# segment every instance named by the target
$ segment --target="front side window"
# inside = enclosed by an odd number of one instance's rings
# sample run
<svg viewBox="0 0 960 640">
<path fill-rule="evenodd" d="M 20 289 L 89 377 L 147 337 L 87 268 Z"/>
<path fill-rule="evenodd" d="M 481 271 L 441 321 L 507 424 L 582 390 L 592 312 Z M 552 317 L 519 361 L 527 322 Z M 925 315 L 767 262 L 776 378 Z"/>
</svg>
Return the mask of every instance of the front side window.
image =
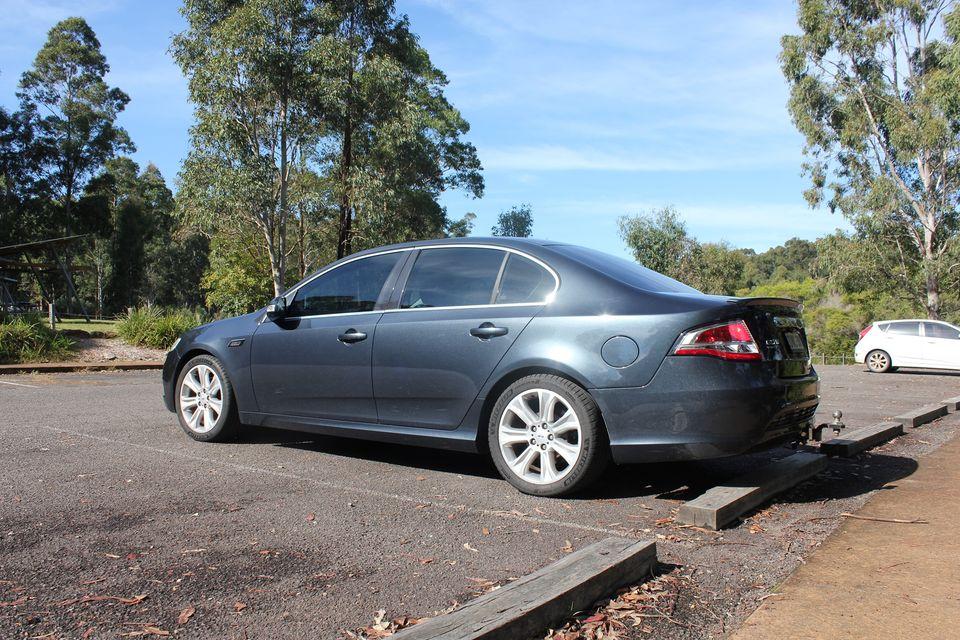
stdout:
<svg viewBox="0 0 960 640">
<path fill-rule="evenodd" d="M 372 311 L 387 279 L 403 253 L 395 252 L 356 260 L 343 265 L 316 278 L 298 290 L 288 312 L 289 316 L 304 316 L 349 313 Z"/>
<path fill-rule="evenodd" d="M 400 307 L 404 309 L 481 305 L 490 304 L 495 284 L 503 262 L 504 252 L 493 248 L 459 248 L 427 249 L 421 251 L 410 273 L 401 298 Z"/>
<path fill-rule="evenodd" d="M 541 302 L 545 301 L 547 295 L 553 291 L 555 286 L 555 279 L 546 269 L 531 260 L 516 254 L 510 254 L 501 279 L 500 288 L 496 303 L 500 304 Z"/>
<path fill-rule="evenodd" d="M 894 322 L 889 325 L 888 334 L 910 336 L 919 336 L 919 322 Z"/>
<path fill-rule="evenodd" d="M 960 339 L 960 331 L 953 327 L 938 323 L 926 322 L 924 325 L 925 336 L 934 338 L 951 339 L 955 340 Z"/>
</svg>

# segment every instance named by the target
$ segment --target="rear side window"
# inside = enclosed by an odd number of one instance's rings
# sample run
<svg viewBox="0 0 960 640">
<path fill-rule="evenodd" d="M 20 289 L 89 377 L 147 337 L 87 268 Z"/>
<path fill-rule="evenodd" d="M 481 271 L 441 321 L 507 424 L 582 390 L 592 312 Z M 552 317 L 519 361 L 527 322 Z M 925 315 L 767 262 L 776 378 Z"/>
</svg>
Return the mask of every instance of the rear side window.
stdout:
<svg viewBox="0 0 960 640">
<path fill-rule="evenodd" d="M 544 302 L 547 295 L 555 289 L 555 279 L 546 269 L 533 261 L 516 254 L 510 254 L 501 279 L 499 294 L 496 299 L 496 303 L 501 304 L 536 302 Z"/>
<path fill-rule="evenodd" d="M 316 278 L 299 289 L 296 294 L 288 312 L 292 316 L 304 316 L 372 311 L 386 281 L 402 254 L 395 252 L 353 261 L 336 268 Z"/>
<path fill-rule="evenodd" d="M 424 249 L 418 256 L 409 276 L 401 298 L 400 307 L 404 309 L 480 305 L 491 304 L 495 285 L 504 259 L 504 252 L 496 249 L 474 248 Z"/>
<path fill-rule="evenodd" d="M 584 265 L 626 284 L 645 291 L 656 292 L 699 293 L 697 290 L 660 273 L 646 268 L 639 264 L 598 251 L 573 245 L 566 245 L 558 244 L 551 247 Z"/>
<path fill-rule="evenodd" d="M 960 339 L 960 332 L 955 328 L 945 325 L 937 323 L 928 322 L 924 324 L 924 332 L 926 337 L 949 339 Z"/>
<path fill-rule="evenodd" d="M 890 324 L 886 333 L 896 335 L 915 336 L 919 336 L 919 330 L 920 322 L 895 322 Z"/>
</svg>

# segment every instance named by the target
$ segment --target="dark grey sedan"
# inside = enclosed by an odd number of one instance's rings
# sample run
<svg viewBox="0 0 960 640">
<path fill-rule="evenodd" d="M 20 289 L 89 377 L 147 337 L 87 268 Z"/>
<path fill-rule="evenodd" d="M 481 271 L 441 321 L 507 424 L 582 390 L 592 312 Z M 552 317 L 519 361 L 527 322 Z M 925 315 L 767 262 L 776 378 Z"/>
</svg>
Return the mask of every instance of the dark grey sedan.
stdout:
<svg viewBox="0 0 960 640">
<path fill-rule="evenodd" d="M 259 312 L 206 324 L 184 334 L 168 355 L 163 372 L 164 401 L 190 436 L 203 442 L 228 438 L 243 424 L 465 451 L 488 451 L 501 474 L 522 492 L 553 496 L 581 489 L 600 476 L 607 464 L 701 459 L 727 456 L 801 437 L 818 405 L 818 378 L 811 365 L 798 302 L 784 299 L 751 299 L 709 296 L 637 264 L 586 248 L 548 241 L 473 238 L 409 243 L 365 251 L 333 263 L 299 283 Z"/>
</svg>

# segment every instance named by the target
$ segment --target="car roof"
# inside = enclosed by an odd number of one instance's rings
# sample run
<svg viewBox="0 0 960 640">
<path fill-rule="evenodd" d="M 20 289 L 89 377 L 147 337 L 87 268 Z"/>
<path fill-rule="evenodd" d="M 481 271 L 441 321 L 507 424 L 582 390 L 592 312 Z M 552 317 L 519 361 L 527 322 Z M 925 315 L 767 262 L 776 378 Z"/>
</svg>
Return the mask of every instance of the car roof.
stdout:
<svg viewBox="0 0 960 640">
<path fill-rule="evenodd" d="M 549 246 L 565 244 L 558 242 L 533 238 L 501 237 L 494 236 L 488 237 L 471 237 L 440 238 L 435 239 L 411 241 L 381 246 L 366 251 L 381 252 L 386 250 L 433 246 L 438 245 L 463 244 L 467 245 L 476 244 L 514 248 Z"/>
<path fill-rule="evenodd" d="M 876 324 L 886 324 L 896 322 L 930 322 L 950 325 L 951 323 L 941 320 L 935 320 L 927 318 L 923 319 L 915 318 L 906 318 L 904 319 L 885 320 L 879 321 L 875 321 Z"/>
</svg>

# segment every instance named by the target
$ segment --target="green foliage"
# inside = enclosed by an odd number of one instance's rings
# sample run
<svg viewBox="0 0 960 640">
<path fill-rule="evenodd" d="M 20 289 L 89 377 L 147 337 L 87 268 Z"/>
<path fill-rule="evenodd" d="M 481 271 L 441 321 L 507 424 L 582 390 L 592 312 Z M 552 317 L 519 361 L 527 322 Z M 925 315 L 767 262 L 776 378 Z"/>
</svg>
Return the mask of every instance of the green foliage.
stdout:
<svg viewBox="0 0 960 640">
<path fill-rule="evenodd" d="M 131 344 L 159 349 L 169 349 L 179 336 L 186 331 L 202 323 L 201 317 L 197 314 L 182 310 L 166 311 L 156 307 L 142 307 L 129 310 L 121 319 L 116 328 L 119 336 L 125 341 Z"/>
<path fill-rule="evenodd" d="M 851 354 L 858 340 L 859 330 L 866 324 L 862 321 L 862 317 L 856 310 L 831 307 L 818 307 L 805 312 L 804 319 L 811 352 L 817 354 Z"/>
<path fill-rule="evenodd" d="M 0 319 L 0 364 L 64 360 L 71 354 L 73 344 L 68 338 L 50 329 L 39 315 L 20 315 Z"/>
<path fill-rule="evenodd" d="M 497 224 L 492 228 L 491 232 L 493 236 L 505 237 L 528 237 L 532 234 L 533 219 L 531 206 L 527 203 L 522 205 L 513 207 L 508 210 L 501 212 L 498 217 Z"/>
<path fill-rule="evenodd" d="M 813 207 L 825 202 L 832 210 L 841 210 L 873 253 L 860 256 L 873 262 L 872 276 L 895 283 L 924 305 L 931 319 L 947 311 L 941 298 L 944 277 L 949 275 L 947 254 L 953 249 L 960 221 L 960 180 L 960 40 L 960 6 L 951 0 L 917 0 L 869 3 L 840 0 L 799 0 L 798 16 L 801 34 L 782 37 L 781 68 L 791 88 L 789 109 L 796 126 L 806 139 L 804 170 L 811 179 L 811 187 L 804 195 Z"/>
<path fill-rule="evenodd" d="M 207 291 L 206 303 L 209 308 L 223 315 L 236 315 L 250 312 L 266 304 L 274 295 L 272 280 L 262 253 L 264 248 L 255 239 L 241 236 L 231 237 L 222 234 L 214 237 L 210 250 L 210 266 L 203 278 L 202 284 Z"/>
<path fill-rule="evenodd" d="M 190 227 L 213 236 L 223 233 L 258 239 L 275 294 L 281 293 L 291 272 L 301 275 L 317 257 L 329 253 L 321 243 L 332 243 L 337 257 L 363 246 L 443 235 L 450 223 L 437 199 L 446 188 L 460 188 L 478 197 L 484 189 L 475 147 L 463 140 L 469 125 L 444 97 L 445 76 L 431 62 L 405 18 L 396 16 L 392 0 L 371 0 L 363 2 L 321 2 L 310 0 L 186 0 L 182 10 L 189 26 L 173 40 L 172 52 L 188 80 L 197 123 L 191 130 L 191 150 L 181 172 L 178 212 Z M 291 243 L 296 247 L 297 270 L 287 267 Z M 218 275 L 212 290 L 229 291 Z M 236 279 L 242 280 L 252 272 L 245 269 Z"/>
<path fill-rule="evenodd" d="M 674 207 L 668 206 L 644 215 L 622 217 L 618 221 L 621 237 L 628 246 L 637 261 L 647 267 L 676 279 L 707 293 L 731 295 L 741 287 L 748 260 L 747 254 L 730 248 L 727 243 L 711 243 L 701 244 L 688 234 L 685 224 Z"/>
<path fill-rule="evenodd" d="M 690 266 L 696 243 L 688 234 L 685 224 L 674 207 L 667 206 L 660 209 L 636 216 L 625 216 L 618 219 L 619 232 L 621 237 L 633 254 L 635 260 L 646 267 L 679 280 L 686 282 L 691 272 Z"/>
<path fill-rule="evenodd" d="M 468 212 L 459 220 L 448 221 L 446 229 L 446 237 L 467 237 L 472 233 L 474 226 L 474 222 L 476 218 L 476 213 Z"/>
<path fill-rule="evenodd" d="M 82 18 L 72 17 L 58 23 L 48 33 L 47 41 L 37 54 L 31 69 L 23 74 L 18 91 L 23 117 L 32 125 L 33 147 L 37 154 L 35 158 L 51 192 L 62 204 L 63 231 L 82 230 L 86 221 L 72 219 L 73 200 L 89 177 L 110 158 L 117 153 L 134 149 L 127 133 L 114 123 L 129 101 L 129 97 L 119 89 L 109 87 L 105 81 L 109 68 L 94 32 Z"/>
<path fill-rule="evenodd" d="M 808 277 L 802 280 L 771 281 L 742 292 L 743 295 L 751 297 L 782 297 L 797 300 L 808 306 L 816 305 L 822 302 L 827 294 L 824 283 Z"/>
</svg>

